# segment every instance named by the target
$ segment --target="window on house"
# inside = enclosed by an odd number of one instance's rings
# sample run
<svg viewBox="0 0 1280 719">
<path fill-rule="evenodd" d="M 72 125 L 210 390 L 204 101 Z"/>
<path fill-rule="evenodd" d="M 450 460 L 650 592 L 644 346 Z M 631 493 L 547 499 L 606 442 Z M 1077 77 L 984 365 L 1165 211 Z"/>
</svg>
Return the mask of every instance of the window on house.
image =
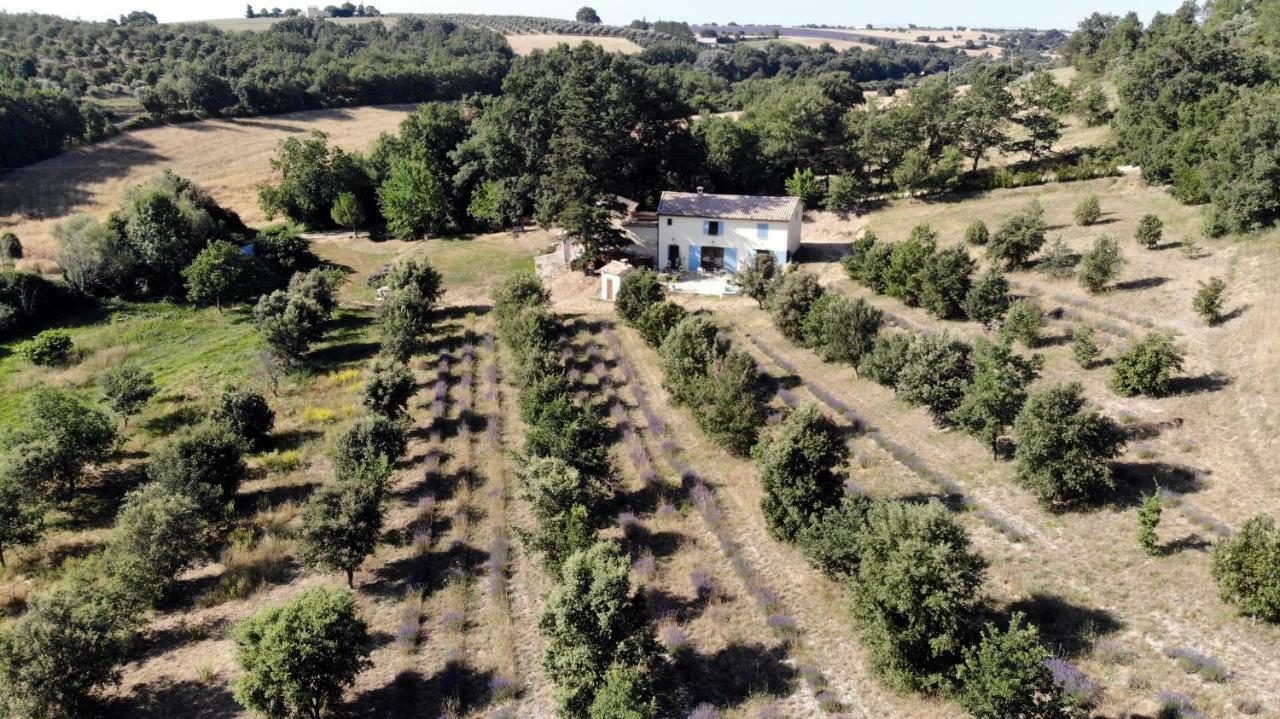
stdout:
<svg viewBox="0 0 1280 719">
<path fill-rule="evenodd" d="M 705 225 L 705 234 L 715 236 L 720 235 L 722 226 L 721 222 L 717 221 L 707 221 Z"/>
<path fill-rule="evenodd" d="M 672 218 L 666 218 L 666 224 L 669 226 L 673 225 L 672 224 Z"/>
<path fill-rule="evenodd" d="M 768 223 L 757 223 L 757 235 L 758 239 L 768 239 L 769 225 Z"/>
</svg>

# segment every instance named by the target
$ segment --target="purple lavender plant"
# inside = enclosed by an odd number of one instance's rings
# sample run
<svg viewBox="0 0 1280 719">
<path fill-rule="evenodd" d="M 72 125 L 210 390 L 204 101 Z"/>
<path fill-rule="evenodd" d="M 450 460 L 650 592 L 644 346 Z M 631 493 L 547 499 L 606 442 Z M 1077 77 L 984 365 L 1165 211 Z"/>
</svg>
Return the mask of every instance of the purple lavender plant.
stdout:
<svg viewBox="0 0 1280 719">
<path fill-rule="evenodd" d="M 1099 689 L 1086 675 L 1073 665 L 1061 658 L 1053 657 L 1045 660 L 1045 665 L 1050 671 L 1056 684 L 1062 692 L 1064 698 L 1071 706 L 1080 707 L 1090 706 L 1096 699 Z"/>
</svg>

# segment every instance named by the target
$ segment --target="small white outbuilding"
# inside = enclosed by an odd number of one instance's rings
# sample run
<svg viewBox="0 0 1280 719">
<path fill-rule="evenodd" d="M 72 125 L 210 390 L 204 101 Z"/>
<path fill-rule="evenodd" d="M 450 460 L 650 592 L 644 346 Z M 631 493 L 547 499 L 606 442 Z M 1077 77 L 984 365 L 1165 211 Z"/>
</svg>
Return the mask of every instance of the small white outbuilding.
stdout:
<svg viewBox="0 0 1280 719">
<path fill-rule="evenodd" d="M 601 280 L 600 299 L 611 301 L 615 299 L 623 278 L 633 270 L 633 266 L 620 260 L 613 260 L 602 267 L 599 271 Z"/>
</svg>

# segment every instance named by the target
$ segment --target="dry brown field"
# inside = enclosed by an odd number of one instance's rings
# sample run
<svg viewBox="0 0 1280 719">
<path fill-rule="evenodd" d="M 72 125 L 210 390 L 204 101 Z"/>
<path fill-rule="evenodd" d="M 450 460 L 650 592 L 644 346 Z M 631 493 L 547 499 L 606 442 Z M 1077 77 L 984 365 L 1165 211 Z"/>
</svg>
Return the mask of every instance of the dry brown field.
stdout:
<svg viewBox="0 0 1280 719">
<path fill-rule="evenodd" d="M 516 55 L 527 55 L 536 50 L 549 50 L 560 44 L 578 45 L 583 42 L 596 43 L 606 50 L 632 54 L 640 52 L 642 48 L 631 40 L 619 37 L 567 35 L 544 33 L 532 33 L 530 34 L 507 34 L 506 38 Z"/>
<path fill-rule="evenodd" d="M 203 186 L 222 205 L 237 212 L 249 225 L 260 226 L 266 221 L 257 203 L 257 184 L 272 180 L 270 161 L 279 142 L 288 137 L 306 137 L 313 129 L 328 133 L 332 142 L 350 151 L 366 150 L 382 132 L 395 132 L 399 123 L 417 105 L 397 105 L 308 111 L 274 116 L 184 123 L 129 132 L 14 171 L 0 178 L 0 229 L 18 233 L 34 262 L 52 260 L 55 249 L 50 230 L 59 221 L 72 214 L 87 213 L 101 218 L 117 207 L 124 190 L 168 169 Z"/>
</svg>

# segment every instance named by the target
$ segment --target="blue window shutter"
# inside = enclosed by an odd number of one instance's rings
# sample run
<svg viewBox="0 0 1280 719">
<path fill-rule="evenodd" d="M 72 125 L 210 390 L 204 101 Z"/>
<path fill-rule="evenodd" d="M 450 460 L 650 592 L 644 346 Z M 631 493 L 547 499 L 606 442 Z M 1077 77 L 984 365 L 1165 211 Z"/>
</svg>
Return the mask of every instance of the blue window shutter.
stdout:
<svg viewBox="0 0 1280 719">
<path fill-rule="evenodd" d="M 757 235 L 758 239 L 768 239 L 769 224 L 765 223 L 759 223 L 757 226 Z"/>
<path fill-rule="evenodd" d="M 701 250 L 700 246 L 690 244 L 689 249 L 688 267 L 689 271 L 696 271 L 700 268 L 701 258 Z"/>
<path fill-rule="evenodd" d="M 727 272 L 733 273 L 737 271 L 737 258 L 736 260 L 737 251 L 735 247 L 726 247 L 724 251 L 724 267 Z"/>
<path fill-rule="evenodd" d="M 779 251 L 774 251 L 776 262 L 779 268 L 780 268 L 786 264 L 787 257 L 787 253 L 784 249 Z"/>
<path fill-rule="evenodd" d="M 709 234 L 709 220 L 704 220 L 702 224 L 702 233 L 705 235 Z"/>
</svg>

